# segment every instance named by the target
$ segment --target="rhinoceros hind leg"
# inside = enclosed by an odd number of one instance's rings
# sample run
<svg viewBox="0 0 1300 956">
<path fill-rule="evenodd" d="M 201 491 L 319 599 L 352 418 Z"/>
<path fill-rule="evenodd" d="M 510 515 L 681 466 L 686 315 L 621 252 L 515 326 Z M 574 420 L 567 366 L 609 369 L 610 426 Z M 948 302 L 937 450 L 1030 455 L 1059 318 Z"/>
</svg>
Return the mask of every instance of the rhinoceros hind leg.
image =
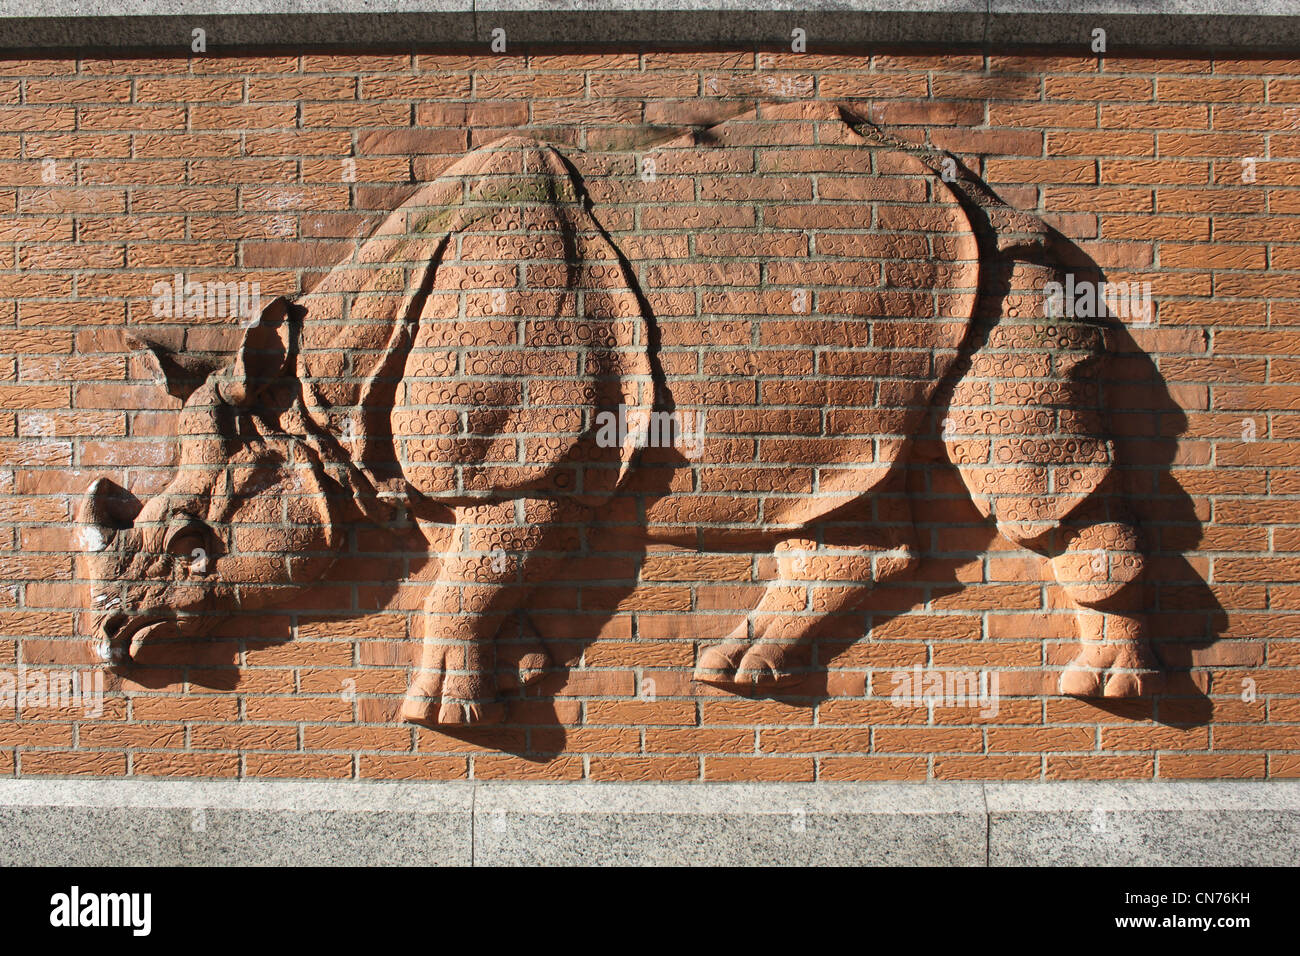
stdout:
<svg viewBox="0 0 1300 956">
<path fill-rule="evenodd" d="M 1022 441 L 998 439 L 1011 454 L 992 463 L 989 437 L 951 437 L 946 446 L 979 511 L 987 517 L 995 515 L 999 531 L 1009 540 L 1051 559 L 1053 574 L 1074 607 L 1080 628 L 1080 648 L 1059 677 L 1059 693 L 1075 697 L 1138 697 L 1156 692 L 1161 674 L 1149 645 L 1143 608 L 1143 573 L 1145 562 L 1128 506 L 1119 494 L 1106 490 L 1104 459 L 1069 469 L 1034 458 L 1035 450 L 1052 449 L 1059 439 L 1048 437 Z M 1048 493 L 1051 471 L 1072 472 L 1089 478 L 1084 493 Z M 1109 458 L 1109 447 L 1085 434 L 1069 439 L 1079 447 Z M 959 419 L 955 411 L 948 427 L 972 433 L 971 418 Z M 1032 421 L 1054 421 L 1043 409 L 1030 409 Z M 1033 430 L 1021 422 L 1029 435 Z"/>
<path fill-rule="evenodd" d="M 1080 649 L 1061 675 L 1059 690 L 1065 696 L 1118 698 L 1148 696 L 1160 690 L 1164 677 L 1150 647 L 1142 604 L 1142 574 L 1145 564 L 1133 526 L 1122 522 L 1104 522 L 1087 526 L 1073 534 L 1065 550 L 1052 560 L 1053 574 L 1076 606 L 1081 632 Z"/>
<path fill-rule="evenodd" d="M 1065 550 L 1048 543 L 1055 536 L 1042 534 L 1042 524 L 1026 525 L 999 521 L 999 529 L 1007 538 L 1042 554 L 1050 554 L 1054 576 L 1073 605 L 1079 628 L 1079 648 L 1060 675 L 1058 689 L 1062 695 L 1083 698 L 1126 698 L 1148 696 L 1158 692 L 1163 683 L 1163 674 L 1150 646 L 1143 606 L 1143 574 L 1145 564 L 1136 529 L 1126 520 L 1098 520 L 1090 524 L 1076 517 L 1071 524 L 1056 527 L 1055 539 L 1065 536 Z"/>
<path fill-rule="evenodd" d="M 1144 642 L 1111 642 L 1084 643 L 1078 655 L 1067 666 L 1060 679 L 1060 694 L 1067 696 L 1086 698 L 1119 698 L 1151 696 L 1159 690 L 1163 682 L 1162 674 L 1157 668 Z"/>
<path fill-rule="evenodd" d="M 794 538 L 778 542 L 775 548 L 779 577 L 769 583 L 758 606 L 720 644 L 701 650 L 693 680 L 723 687 L 768 690 L 792 683 L 801 678 L 811 662 L 811 648 L 802 639 L 816 621 L 809 611 L 809 588 L 805 581 L 809 571 L 809 558 L 819 546 L 811 539 Z"/>
</svg>

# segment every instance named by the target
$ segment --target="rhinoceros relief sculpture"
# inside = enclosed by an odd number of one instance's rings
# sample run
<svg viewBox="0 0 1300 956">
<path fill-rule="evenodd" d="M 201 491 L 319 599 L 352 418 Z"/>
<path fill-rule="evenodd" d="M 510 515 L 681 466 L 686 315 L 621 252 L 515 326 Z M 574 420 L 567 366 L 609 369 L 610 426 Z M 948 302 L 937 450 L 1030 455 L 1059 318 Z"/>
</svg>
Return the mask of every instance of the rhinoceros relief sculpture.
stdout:
<svg viewBox="0 0 1300 956">
<path fill-rule="evenodd" d="M 928 454 L 948 458 L 975 507 L 1012 541 L 1045 555 L 1080 620 L 1079 649 L 1058 676 L 1062 695 L 1128 697 L 1151 692 L 1159 675 L 1144 632 L 1141 544 L 1117 483 L 1098 371 L 1110 349 L 1107 320 L 1048 316 L 1046 286 L 1100 277 L 1076 248 L 1033 216 L 1012 210 L 951 156 L 904 143 L 836 106 L 768 108 L 654 148 L 652 167 L 625 153 L 622 166 L 514 135 L 475 150 L 416 192 L 305 295 L 270 302 L 228 358 L 145 344 L 170 393 L 185 400 L 179 419 L 180 463 L 169 486 L 142 505 L 104 478 L 91 485 L 80 514 L 97 638 L 113 664 L 124 668 L 149 642 L 201 635 L 224 613 L 273 606 L 322 576 L 347 545 L 349 528 L 410 517 L 440 564 L 423 601 L 423 650 L 402 705 L 405 720 L 439 726 L 500 720 L 503 686 L 532 681 L 549 663 L 528 616 L 530 593 L 568 561 L 600 555 L 594 537 L 612 534 L 624 552 L 651 542 L 700 551 L 775 555 L 777 571 L 758 604 L 721 643 L 697 642 L 695 680 L 748 692 L 770 692 L 818 666 L 810 637 L 818 620 L 849 608 L 875 585 L 908 577 L 921 555 L 906 475 Z"/>
</svg>

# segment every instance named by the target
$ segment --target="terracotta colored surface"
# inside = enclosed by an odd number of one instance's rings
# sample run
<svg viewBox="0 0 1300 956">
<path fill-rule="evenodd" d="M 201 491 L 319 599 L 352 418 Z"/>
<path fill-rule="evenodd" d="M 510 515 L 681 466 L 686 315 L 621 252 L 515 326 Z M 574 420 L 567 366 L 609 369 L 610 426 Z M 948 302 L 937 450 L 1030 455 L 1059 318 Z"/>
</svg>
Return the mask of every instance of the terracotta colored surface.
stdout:
<svg viewBox="0 0 1300 956">
<path fill-rule="evenodd" d="M 1289 468 L 1290 153 L 1287 62 L 1018 59 L 787 57 L 607 54 L 499 62 L 396 56 L 9 64 L 14 77 L 80 69 L 81 76 L 13 82 L 9 330 L 8 603 L 0 653 L 31 670 L 94 666 L 92 631 L 106 624 L 123 656 L 99 714 L 25 704 L 4 733 L 11 773 L 690 779 L 1293 776 Z M 268 311 L 257 325 L 229 316 L 158 317 L 150 289 L 179 270 L 191 281 L 259 281 Z M 1100 281 L 1151 282 L 1155 313 L 1103 321 L 1047 315 L 1048 283 Z M 670 449 L 595 441 L 597 414 L 673 411 L 686 430 Z M 890 691 L 934 678 L 996 680 L 997 707 L 899 702 Z M 145 507 L 103 483 L 86 504 L 91 551 L 71 520 L 79 492 L 100 475 L 130 489 Z M 134 352 L 121 332 L 130 326 L 158 348 Z M 773 79 L 803 102 L 772 104 Z M 80 614 L 90 580 L 100 604 Z"/>
</svg>

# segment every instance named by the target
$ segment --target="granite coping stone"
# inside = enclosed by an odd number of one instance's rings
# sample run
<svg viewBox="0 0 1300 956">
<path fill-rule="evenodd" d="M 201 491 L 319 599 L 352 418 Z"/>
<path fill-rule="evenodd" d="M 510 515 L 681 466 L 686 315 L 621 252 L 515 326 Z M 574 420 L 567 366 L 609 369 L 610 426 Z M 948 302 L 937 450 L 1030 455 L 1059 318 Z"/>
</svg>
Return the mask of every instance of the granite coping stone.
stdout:
<svg viewBox="0 0 1300 956">
<path fill-rule="evenodd" d="M 1300 856 L 1300 782 L 1152 782 L 779 784 L 775 783 L 651 784 L 432 782 L 109 781 L 47 778 L 0 780 L 0 865 L 229 865 L 513 865 L 517 864 L 822 865 L 1287 865 Z"/>
<path fill-rule="evenodd" d="M 663 48 L 714 45 L 741 47 L 787 44 L 792 24 L 807 30 L 809 50 L 914 45 L 986 50 L 1042 46 L 1087 48 L 1094 28 L 1107 30 L 1109 50 L 1168 48 L 1267 52 L 1300 48 L 1300 0 L 831 0 L 517 0 L 86 0 L 54 0 L 35 9 L 29 0 L 0 0 L 0 50 L 183 50 L 187 56 L 191 28 L 200 27 L 208 33 L 208 52 L 243 47 L 371 47 L 474 48 L 496 28 L 506 29 L 511 44 L 550 47 Z"/>
</svg>

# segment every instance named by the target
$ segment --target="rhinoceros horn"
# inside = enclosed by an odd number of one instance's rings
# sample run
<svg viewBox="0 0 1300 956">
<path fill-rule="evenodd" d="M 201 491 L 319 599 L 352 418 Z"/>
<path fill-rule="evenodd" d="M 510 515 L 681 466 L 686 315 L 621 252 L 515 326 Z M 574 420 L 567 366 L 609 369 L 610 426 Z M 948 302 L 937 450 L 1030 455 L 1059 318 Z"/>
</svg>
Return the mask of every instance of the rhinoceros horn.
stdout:
<svg viewBox="0 0 1300 956">
<path fill-rule="evenodd" d="M 100 477 L 92 483 L 82 501 L 78 513 L 78 521 L 83 549 L 89 551 L 101 551 L 108 547 L 118 531 L 132 527 L 142 507 L 142 503 L 127 491 L 109 479 Z"/>
</svg>

